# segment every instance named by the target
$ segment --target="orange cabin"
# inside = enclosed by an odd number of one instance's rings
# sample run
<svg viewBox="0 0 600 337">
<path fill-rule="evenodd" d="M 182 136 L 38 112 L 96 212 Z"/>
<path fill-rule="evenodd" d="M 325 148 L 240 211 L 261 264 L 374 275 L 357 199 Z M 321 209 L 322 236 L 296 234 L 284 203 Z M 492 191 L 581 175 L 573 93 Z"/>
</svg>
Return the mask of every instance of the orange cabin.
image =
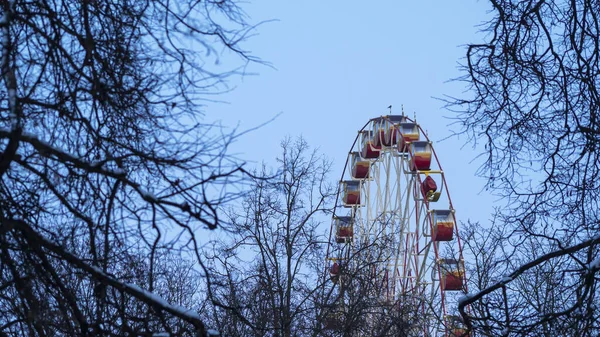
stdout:
<svg viewBox="0 0 600 337">
<path fill-rule="evenodd" d="M 352 164 L 352 177 L 355 179 L 362 179 L 369 178 L 370 162 L 365 160 L 362 160 L 361 156 L 359 152 L 351 152 Z"/>
<path fill-rule="evenodd" d="M 375 159 L 379 158 L 381 151 L 381 145 L 376 145 L 374 139 L 373 141 L 372 132 L 368 131 L 362 131 L 362 149 L 361 154 L 362 158 L 367 159 Z"/>
<path fill-rule="evenodd" d="M 435 241 L 451 241 L 453 238 L 454 229 L 455 225 L 454 215 L 452 210 L 432 210 L 432 217 L 433 231 L 432 240 Z"/>
<path fill-rule="evenodd" d="M 344 206 L 349 207 L 360 205 L 360 181 L 342 181 L 342 199 Z"/>
<path fill-rule="evenodd" d="M 410 148 L 411 157 L 410 164 L 410 168 L 412 171 L 419 170 L 430 170 L 431 163 L 432 151 L 431 143 L 427 141 L 415 141 L 411 143 Z"/>
<path fill-rule="evenodd" d="M 334 220 L 336 235 L 336 243 L 344 243 L 351 242 L 353 238 L 353 218 L 348 216 L 344 217 L 335 217 Z"/>
<path fill-rule="evenodd" d="M 418 141 L 420 136 L 418 124 L 414 123 L 400 123 L 399 126 L 400 137 L 400 141 L 398 144 L 398 152 L 407 152 L 410 144 L 415 141 Z"/>
</svg>

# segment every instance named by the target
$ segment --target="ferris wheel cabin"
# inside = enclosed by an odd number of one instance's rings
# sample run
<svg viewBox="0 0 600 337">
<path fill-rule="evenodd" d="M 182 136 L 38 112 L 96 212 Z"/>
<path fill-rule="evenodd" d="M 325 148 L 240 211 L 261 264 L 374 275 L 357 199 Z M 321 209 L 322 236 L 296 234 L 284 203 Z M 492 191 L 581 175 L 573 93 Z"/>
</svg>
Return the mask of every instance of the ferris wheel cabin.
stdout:
<svg viewBox="0 0 600 337">
<path fill-rule="evenodd" d="M 442 272 L 441 286 L 444 291 L 459 291 L 463 290 L 464 286 L 463 282 L 464 276 L 464 267 L 462 262 L 455 259 L 440 259 L 440 265 Z"/>
<path fill-rule="evenodd" d="M 433 178 L 428 174 L 426 174 L 426 177 L 421 184 L 421 191 L 423 198 L 430 202 L 434 202 L 438 201 L 441 195 L 441 192 L 437 191 L 438 187 L 437 184 Z"/>
<path fill-rule="evenodd" d="M 448 329 L 449 334 L 448 337 L 470 337 L 471 335 L 467 333 L 467 331 L 464 327 L 463 328 L 464 324 L 462 317 L 457 315 L 448 315 L 446 318 Z"/>
<path fill-rule="evenodd" d="M 339 281 L 341 270 L 341 266 L 338 262 L 334 262 L 329 271 L 330 275 L 330 279 L 331 279 L 333 283 L 337 283 Z"/>
<path fill-rule="evenodd" d="M 364 179 L 369 178 L 370 163 L 371 162 L 362 158 L 360 153 L 355 151 L 351 153 L 352 169 L 352 178 L 357 179 Z"/>
<path fill-rule="evenodd" d="M 336 305 L 328 307 L 325 315 L 324 324 L 323 328 L 327 330 L 340 331 L 344 329 L 343 320 L 343 309 Z"/>
<path fill-rule="evenodd" d="M 432 151 L 431 143 L 428 141 L 413 141 L 410 145 L 410 149 L 411 159 L 410 166 L 412 171 L 418 170 L 421 171 L 426 170 L 430 170 L 431 165 Z"/>
<path fill-rule="evenodd" d="M 432 210 L 431 213 L 433 218 L 432 221 L 434 229 L 433 235 L 432 237 L 433 241 L 452 241 L 453 237 L 455 220 L 454 219 L 454 215 L 452 210 Z"/>
<path fill-rule="evenodd" d="M 398 145 L 398 152 L 407 152 L 409 148 L 410 143 L 414 141 L 418 141 L 420 136 L 418 124 L 414 123 L 402 123 L 399 125 L 400 137 L 400 141 Z"/>
<path fill-rule="evenodd" d="M 374 140 L 374 144 L 378 146 L 383 146 L 387 147 L 392 146 L 397 144 L 399 138 L 400 124 L 408 121 L 405 116 L 397 115 L 390 115 L 377 118 L 372 120 L 373 122 L 375 139 Z"/>
<path fill-rule="evenodd" d="M 354 232 L 353 229 L 353 218 L 348 216 L 342 217 L 334 217 L 334 224 L 336 232 L 336 243 L 347 243 L 352 241 Z"/>
<path fill-rule="evenodd" d="M 360 205 L 360 181 L 346 180 L 341 182 L 341 188 L 343 195 L 342 200 L 345 207 L 350 207 Z"/>
<path fill-rule="evenodd" d="M 381 145 L 376 145 L 374 140 L 372 131 L 362 131 L 361 135 L 362 141 L 362 150 L 361 157 L 367 159 L 376 159 L 380 157 L 381 151 Z"/>
</svg>

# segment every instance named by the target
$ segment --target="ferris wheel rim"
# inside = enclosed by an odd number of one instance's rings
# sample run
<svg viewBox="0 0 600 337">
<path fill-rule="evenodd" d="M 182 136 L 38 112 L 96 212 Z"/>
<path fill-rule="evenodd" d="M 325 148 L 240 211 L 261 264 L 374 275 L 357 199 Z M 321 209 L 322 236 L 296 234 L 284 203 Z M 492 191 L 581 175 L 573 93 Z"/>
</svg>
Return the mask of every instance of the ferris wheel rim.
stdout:
<svg viewBox="0 0 600 337">
<path fill-rule="evenodd" d="M 345 182 L 344 177 L 348 176 L 352 177 L 352 168 L 350 164 L 352 151 L 358 144 L 363 133 L 368 130 L 369 126 L 374 125 L 374 122 L 379 121 L 386 121 L 389 123 L 393 123 L 389 120 L 390 115 L 384 115 L 386 116 L 375 117 L 370 119 L 365 124 L 358 132 L 352 144 L 351 148 L 346 159 L 340 180 L 340 183 Z M 434 161 L 439 169 L 439 174 L 441 178 L 441 182 L 444 187 L 445 193 L 448 200 L 449 208 L 454 214 L 454 209 L 445 175 L 442 168 L 438 155 L 433 146 L 430 145 L 432 161 Z M 414 123 L 418 129 L 419 133 L 425 137 L 422 142 L 432 143 L 427 134 L 420 125 L 416 121 L 416 117 L 414 120 L 406 116 L 402 115 L 402 119 L 407 123 Z M 332 216 L 334 219 L 341 216 L 337 213 L 344 206 L 340 205 L 341 188 L 341 183 L 337 189 L 335 204 Z M 427 249 L 426 254 L 429 254 L 429 250 L 434 246 L 435 261 L 439 260 L 439 254 L 437 246 L 439 243 L 432 241 L 423 249 Z M 424 202 L 421 207 L 425 207 L 425 216 L 423 222 L 423 226 L 425 226 L 427 219 L 435 209 L 429 209 L 429 202 Z M 326 258 L 330 260 L 330 249 L 332 244 L 333 224 L 330 228 L 329 238 L 329 242 L 326 253 Z M 456 226 L 455 228 L 460 260 L 462 260 L 462 246 L 458 232 L 458 227 Z M 435 265 L 431 265 L 428 269 L 424 267 L 421 270 L 425 271 L 430 270 L 433 276 L 434 269 L 438 268 L 438 275 L 442 275 L 440 269 L 440 265 L 437 261 Z M 421 184 L 420 172 L 416 173 L 412 172 L 407 174 L 411 175 L 414 180 Z M 442 295 L 441 299 L 442 303 L 441 306 L 443 311 L 442 315 L 446 315 L 444 303 L 444 298 Z M 380 158 L 371 161 L 374 165 L 378 165 Z M 422 261 L 423 267 L 428 260 L 428 259 L 426 255 Z M 436 286 L 432 276 L 431 284 L 433 289 Z M 432 297 L 435 296 L 436 292 L 432 290 L 430 293 Z M 408 203 L 410 195 L 406 196 Z M 418 220 L 415 226 L 419 226 Z M 432 173 L 425 173 L 426 176 Z M 407 185 L 409 190 L 410 188 L 409 183 Z M 466 291 L 466 281 L 464 285 Z M 396 256 L 396 264 L 398 260 Z M 421 286 L 417 284 L 417 288 Z M 402 156 L 406 155 L 404 152 Z M 441 280 L 437 280 L 441 283 Z M 395 146 L 394 144 L 391 148 Z"/>
</svg>

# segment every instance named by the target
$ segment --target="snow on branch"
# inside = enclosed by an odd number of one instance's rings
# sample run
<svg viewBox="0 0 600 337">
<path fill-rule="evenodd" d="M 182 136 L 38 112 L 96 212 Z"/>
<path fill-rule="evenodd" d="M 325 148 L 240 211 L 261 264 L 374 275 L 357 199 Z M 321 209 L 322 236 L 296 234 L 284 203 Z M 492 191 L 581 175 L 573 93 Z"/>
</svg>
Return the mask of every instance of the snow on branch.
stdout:
<svg viewBox="0 0 600 337">
<path fill-rule="evenodd" d="M 600 243 L 600 236 L 596 236 L 590 239 L 573 246 L 557 250 L 541 256 L 538 258 L 522 265 L 510 274 L 505 276 L 500 280 L 492 285 L 478 292 L 471 294 L 467 294 L 459 299 L 459 310 L 468 329 L 472 330 L 472 324 L 470 316 L 465 312 L 466 306 L 474 303 L 487 295 L 511 282 L 526 271 L 543 263 L 551 259 L 562 256 L 572 254 L 580 250 Z M 600 258 L 589 263 L 587 267 L 589 273 L 594 273 L 600 270 Z"/>
<path fill-rule="evenodd" d="M 192 324 L 196 329 L 200 336 L 205 336 L 206 332 L 204 323 L 197 313 L 189 309 L 179 306 L 171 304 L 159 296 L 139 287 L 136 285 L 122 282 L 112 276 L 105 273 L 100 269 L 96 267 L 88 265 L 75 255 L 67 251 L 59 245 L 49 240 L 41 235 L 25 222 L 21 220 L 13 220 L 3 219 L 3 222 L 10 223 L 13 227 L 22 231 L 27 237 L 53 252 L 72 265 L 90 274 L 95 278 L 103 283 L 113 287 L 130 295 L 156 308 L 167 312 Z"/>
</svg>

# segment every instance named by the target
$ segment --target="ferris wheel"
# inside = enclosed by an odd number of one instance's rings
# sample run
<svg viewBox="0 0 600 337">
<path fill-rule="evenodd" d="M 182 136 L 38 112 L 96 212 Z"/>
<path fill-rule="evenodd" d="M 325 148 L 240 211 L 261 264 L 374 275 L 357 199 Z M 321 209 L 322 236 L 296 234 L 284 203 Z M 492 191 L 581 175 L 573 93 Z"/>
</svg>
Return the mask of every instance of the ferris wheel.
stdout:
<svg viewBox="0 0 600 337">
<path fill-rule="evenodd" d="M 323 327 L 332 335 L 356 336 L 371 335 L 466 336 L 466 331 L 460 321 L 457 309 L 459 296 L 467 291 L 463 254 L 454 210 L 445 176 L 431 141 L 416 120 L 402 115 L 388 115 L 370 119 L 359 131 L 353 143 L 340 181 L 327 250 L 325 275 L 328 292 L 328 302 Z M 387 322 L 384 315 L 400 314 Z M 411 320 L 400 326 L 392 326 L 402 320 Z"/>
</svg>

